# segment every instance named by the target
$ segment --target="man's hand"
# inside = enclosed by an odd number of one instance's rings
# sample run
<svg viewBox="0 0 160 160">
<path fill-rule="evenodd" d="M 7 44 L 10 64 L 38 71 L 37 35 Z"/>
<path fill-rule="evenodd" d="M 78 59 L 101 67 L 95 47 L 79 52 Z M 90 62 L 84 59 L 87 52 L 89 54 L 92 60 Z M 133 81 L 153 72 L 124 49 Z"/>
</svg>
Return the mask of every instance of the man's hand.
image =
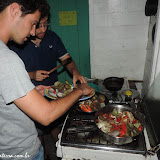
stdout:
<svg viewBox="0 0 160 160">
<path fill-rule="evenodd" d="M 82 91 L 82 95 L 87 95 L 91 94 L 96 90 L 94 89 L 86 83 L 83 83 L 79 85 L 78 88 L 79 89 Z"/>
<path fill-rule="evenodd" d="M 74 87 L 76 87 L 76 83 L 78 80 L 82 83 L 80 84 L 84 83 L 87 83 L 86 77 L 85 79 L 81 74 L 77 73 L 78 74 L 73 74 L 73 83 Z"/>
<path fill-rule="evenodd" d="M 49 72 L 48 71 L 40 70 L 36 70 L 38 71 L 34 71 L 33 74 L 33 78 L 31 78 L 37 81 L 42 81 L 47 78 L 49 77 Z"/>
<path fill-rule="evenodd" d="M 35 87 L 37 91 L 39 91 L 44 97 L 44 89 L 46 89 L 50 87 L 50 86 L 39 85 Z"/>
<path fill-rule="evenodd" d="M 72 58 L 72 62 L 67 65 L 66 67 L 68 70 L 73 76 L 73 83 L 74 87 L 76 87 L 76 83 L 78 80 L 82 83 L 87 83 L 87 81 L 79 72 L 75 63 L 73 59 Z M 68 54 L 66 54 L 62 59 L 61 57 L 61 61 L 64 62 L 66 59 L 72 57 Z"/>
</svg>

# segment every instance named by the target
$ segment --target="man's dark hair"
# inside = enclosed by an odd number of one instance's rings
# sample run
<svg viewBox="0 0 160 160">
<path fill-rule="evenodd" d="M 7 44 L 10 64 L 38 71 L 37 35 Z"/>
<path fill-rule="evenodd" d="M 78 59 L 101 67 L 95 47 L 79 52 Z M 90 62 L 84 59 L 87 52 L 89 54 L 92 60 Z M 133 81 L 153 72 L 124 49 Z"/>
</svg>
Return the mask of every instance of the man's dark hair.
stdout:
<svg viewBox="0 0 160 160">
<path fill-rule="evenodd" d="M 46 0 L 0 0 L 0 13 L 8 6 L 13 3 L 17 3 L 21 6 L 22 16 L 26 15 L 27 14 L 31 14 L 35 12 L 37 10 L 39 10 L 41 12 L 43 7 L 42 7 L 45 2 L 47 3 Z"/>
<path fill-rule="evenodd" d="M 50 22 L 50 7 L 47 2 L 44 2 L 41 7 L 41 15 L 40 20 L 41 20 L 46 17 L 48 17 L 48 21 Z"/>
</svg>

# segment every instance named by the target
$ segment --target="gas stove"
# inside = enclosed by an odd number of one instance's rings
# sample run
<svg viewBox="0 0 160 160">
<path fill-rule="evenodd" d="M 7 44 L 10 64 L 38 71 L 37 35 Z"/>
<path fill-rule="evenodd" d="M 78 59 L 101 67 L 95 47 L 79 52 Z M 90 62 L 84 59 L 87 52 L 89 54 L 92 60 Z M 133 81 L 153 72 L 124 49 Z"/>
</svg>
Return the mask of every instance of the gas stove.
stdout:
<svg viewBox="0 0 160 160">
<path fill-rule="evenodd" d="M 85 146 L 85 148 L 97 150 L 101 150 L 116 151 L 128 153 L 133 153 L 145 155 L 146 153 L 146 146 L 143 131 L 142 134 L 138 136 L 139 137 L 132 142 L 132 143 L 125 145 L 115 145 L 105 140 L 101 137 L 96 129 L 92 128 L 72 131 L 73 130 L 69 131 L 68 129 L 72 128 L 84 128 L 88 126 L 94 126 L 94 114 L 81 113 L 81 114 L 78 113 L 74 111 L 72 111 L 68 116 L 66 120 L 66 124 L 64 127 L 62 136 L 61 141 L 61 145 L 66 146 L 84 148 Z"/>
<path fill-rule="evenodd" d="M 82 126 L 89 126 L 93 125 L 94 121 L 93 122 L 94 115 L 82 114 L 76 114 L 73 110 L 66 118 L 61 134 L 59 134 L 59 140 L 57 143 L 57 156 L 62 158 L 64 160 L 102 160 L 106 159 L 113 160 L 117 159 L 118 160 L 126 159 L 131 160 L 158 160 L 157 156 L 156 155 L 152 156 L 147 156 L 147 148 L 150 149 L 149 143 L 146 130 L 139 135 L 137 139 L 136 139 L 131 143 L 124 145 L 118 145 L 112 144 L 109 142 L 105 140 L 98 134 L 97 130 L 91 130 L 89 129 L 81 130 L 74 132 L 73 129 L 70 133 L 70 128 L 79 128 Z"/>
<path fill-rule="evenodd" d="M 72 160 L 70 159 L 79 160 L 105 160 L 103 159 L 116 160 L 114 159 L 120 160 L 124 159 L 131 160 L 144 160 L 142 159 L 158 160 L 157 155 L 152 156 L 148 156 L 148 154 L 147 150 L 151 148 L 149 143 L 147 134 L 146 129 L 138 136 L 134 139 L 132 143 L 127 144 L 123 145 L 116 145 L 109 142 L 103 139 L 99 134 L 97 130 L 91 127 L 92 128 L 86 128 L 89 126 L 93 126 L 94 124 L 94 113 L 88 113 L 80 112 L 75 108 L 77 107 L 72 107 L 72 108 L 66 118 L 61 132 L 59 135 L 59 140 L 56 145 L 57 145 L 57 156 L 60 157 L 64 160 Z M 126 103 L 124 98 L 126 98 L 121 93 L 121 91 L 118 91 L 116 96 L 113 95 L 113 93 L 105 89 L 102 83 L 102 81 L 99 81 L 98 84 L 101 90 L 101 93 L 105 94 L 107 98 L 108 98 L 110 103 Z M 122 90 L 128 88 L 128 83 L 127 85 L 125 80 Z"/>
</svg>

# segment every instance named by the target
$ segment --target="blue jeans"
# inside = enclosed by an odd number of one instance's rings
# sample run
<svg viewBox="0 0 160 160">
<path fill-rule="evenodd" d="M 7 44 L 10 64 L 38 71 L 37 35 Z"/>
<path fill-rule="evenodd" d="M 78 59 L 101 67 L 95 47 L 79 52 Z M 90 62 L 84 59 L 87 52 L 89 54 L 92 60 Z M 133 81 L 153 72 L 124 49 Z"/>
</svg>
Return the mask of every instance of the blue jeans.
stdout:
<svg viewBox="0 0 160 160">
<path fill-rule="evenodd" d="M 36 154 L 32 159 L 33 160 L 44 160 L 44 156 L 43 147 L 41 146 L 38 153 L 37 152 L 37 156 Z"/>
</svg>

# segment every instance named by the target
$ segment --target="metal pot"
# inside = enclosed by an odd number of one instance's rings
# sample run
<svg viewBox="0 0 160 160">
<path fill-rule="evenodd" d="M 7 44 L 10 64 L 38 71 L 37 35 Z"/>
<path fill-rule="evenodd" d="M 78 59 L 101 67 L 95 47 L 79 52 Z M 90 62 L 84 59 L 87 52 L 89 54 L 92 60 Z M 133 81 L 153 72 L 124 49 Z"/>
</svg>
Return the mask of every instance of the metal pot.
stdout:
<svg viewBox="0 0 160 160">
<path fill-rule="evenodd" d="M 116 91 L 121 90 L 122 87 L 124 83 L 124 79 L 123 78 L 113 77 L 110 77 L 106 78 L 103 82 L 103 86 L 104 84 L 105 88 L 111 91 Z"/>
<path fill-rule="evenodd" d="M 138 112 L 134 112 L 130 106 L 126 104 L 108 104 L 107 106 L 101 109 L 97 112 L 96 111 L 95 118 L 95 122 L 99 132 L 102 137 L 106 140 L 117 145 L 121 145 L 131 143 L 135 138 L 136 140 L 136 136 L 138 136 L 143 130 L 133 137 L 115 137 L 111 135 L 107 134 L 102 131 L 101 130 L 97 125 L 96 120 L 98 117 L 99 116 L 103 114 L 104 113 L 110 113 L 114 110 L 112 109 L 117 109 L 118 112 L 122 113 L 123 111 L 127 111 L 131 112 L 136 119 L 144 126 L 144 117 L 142 117 L 142 115 Z"/>
</svg>

